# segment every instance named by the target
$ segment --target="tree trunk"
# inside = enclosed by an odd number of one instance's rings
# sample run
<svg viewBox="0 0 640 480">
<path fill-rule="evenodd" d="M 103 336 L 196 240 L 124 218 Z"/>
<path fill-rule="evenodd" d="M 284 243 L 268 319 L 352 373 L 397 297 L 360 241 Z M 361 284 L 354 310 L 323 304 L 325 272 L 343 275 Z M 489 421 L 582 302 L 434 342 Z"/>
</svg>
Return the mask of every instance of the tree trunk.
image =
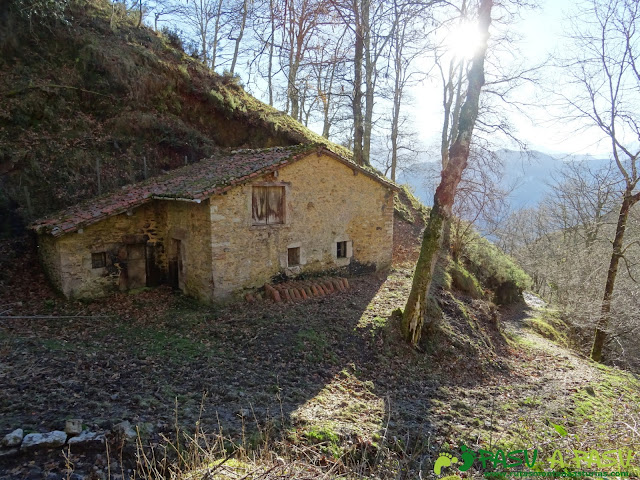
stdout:
<svg viewBox="0 0 640 480">
<path fill-rule="evenodd" d="M 244 0 L 243 5 L 242 16 L 240 28 L 238 35 L 235 41 L 235 45 L 233 57 L 232 62 L 230 69 L 231 75 L 235 74 L 234 73 L 239 51 L 240 44 L 244 33 L 248 11 L 248 0 Z"/>
<path fill-rule="evenodd" d="M 424 232 L 420 254 L 416 266 L 411 289 L 403 315 L 402 324 L 402 330 L 406 340 L 416 346 L 420 339 L 424 317 L 426 313 L 427 296 L 439 250 L 443 223 L 445 219 L 441 208 L 435 199 L 427 226 Z"/>
<path fill-rule="evenodd" d="M 391 145 L 391 173 L 390 177 L 392 181 L 396 182 L 396 175 L 398 152 L 398 142 L 399 128 L 400 112 L 403 92 L 402 89 L 401 79 L 403 74 L 402 65 L 402 52 L 401 43 L 398 42 L 395 53 L 395 83 L 392 113 L 391 131 L 390 135 Z"/>
<path fill-rule="evenodd" d="M 362 156 L 364 164 L 370 165 L 370 153 L 373 117 L 375 82 L 376 81 L 375 74 L 375 54 L 372 50 L 371 43 L 370 0 L 362 0 L 362 21 L 364 38 L 365 86 L 365 112 L 363 120 L 363 149 Z"/>
<path fill-rule="evenodd" d="M 323 129 L 322 136 L 327 139 L 329 139 L 330 129 L 331 125 L 330 114 L 330 110 L 332 98 L 333 83 L 336 65 L 334 64 L 329 66 L 330 72 L 329 82 L 325 92 L 324 92 L 322 97 L 323 105 Z M 320 82 L 319 78 L 319 90 L 321 89 Z"/>
<path fill-rule="evenodd" d="M 631 190 L 627 186 L 620 209 L 615 235 L 612 247 L 612 251 L 601 308 L 600 318 L 597 322 L 591 354 L 591 359 L 597 362 L 601 362 L 603 358 L 603 348 L 607 338 L 608 334 L 607 330 L 610 320 L 611 301 L 613 294 L 620 259 L 623 255 L 622 250 L 627 221 L 631 207 L 640 200 L 640 193 L 633 195 Z"/>
<path fill-rule="evenodd" d="M 216 13 L 214 27 L 214 36 L 212 44 L 211 61 L 211 69 L 215 71 L 215 64 L 217 57 L 217 53 L 219 34 L 220 27 L 221 11 L 223 0 L 219 0 Z"/>
<path fill-rule="evenodd" d="M 270 0 L 270 15 L 271 33 L 269 50 L 268 71 L 268 76 L 267 80 L 268 84 L 269 106 L 273 106 L 273 88 L 272 77 L 273 61 L 275 38 L 275 15 L 273 5 L 274 0 Z"/>
<path fill-rule="evenodd" d="M 354 118 L 354 143 L 353 147 L 354 161 L 359 165 L 364 165 L 363 150 L 363 137 L 364 133 L 362 107 L 362 71 L 364 48 L 364 33 L 362 19 L 360 18 L 358 0 L 353 1 L 355 21 L 354 76 L 354 89 L 352 103 L 352 107 Z"/>
<path fill-rule="evenodd" d="M 434 195 L 434 204 L 424 234 L 420 253 L 413 279 L 412 288 L 403 315 L 402 325 L 403 335 L 411 344 L 416 345 L 420 339 L 426 308 L 427 299 L 443 231 L 443 225 L 450 217 L 456 191 L 467 163 L 472 135 L 478 113 L 480 93 L 485 81 L 484 76 L 484 66 L 493 0 L 481 0 L 478 13 L 479 28 L 483 35 L 483 42 L 474 56 L 468 74 L 468 83 L 466 99 L 461 108 L 457 135 L 449 150 L 449 159 L 446 167 L 442 170 L 440 183 Z"/>
</svg>

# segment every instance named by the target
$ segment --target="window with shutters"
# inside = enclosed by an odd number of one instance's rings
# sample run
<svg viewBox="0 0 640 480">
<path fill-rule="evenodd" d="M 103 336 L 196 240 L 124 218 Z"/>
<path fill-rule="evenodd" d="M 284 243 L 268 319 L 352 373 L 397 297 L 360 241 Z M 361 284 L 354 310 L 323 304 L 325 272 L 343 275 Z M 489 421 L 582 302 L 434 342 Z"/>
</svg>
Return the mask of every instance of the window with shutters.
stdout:
<svg viewBox="0 0 640 480">
<path fill-rule="evenodd" d="M 252 186 L 252 225 L 267 225 L 284 224 L 285 218 L 285 186 Z"/>
</svg>

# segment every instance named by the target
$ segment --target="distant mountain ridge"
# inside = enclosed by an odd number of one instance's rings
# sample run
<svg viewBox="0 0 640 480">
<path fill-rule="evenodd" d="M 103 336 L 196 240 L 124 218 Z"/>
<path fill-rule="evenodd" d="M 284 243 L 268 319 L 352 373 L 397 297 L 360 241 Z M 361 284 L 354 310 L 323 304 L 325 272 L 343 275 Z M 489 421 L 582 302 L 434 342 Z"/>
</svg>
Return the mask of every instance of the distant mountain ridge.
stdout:
<svg viewBox="0 0 640 480">
<path fill-rule="evenodd" d="M 501 185 L 508 186 L 516 185 L 509 197 L 511 211 L 523 208 L 535 207 L 550 189 L 550 185 L 553 181 L 553 176 L 559 173 L 563 163 L 571 160 L 588 162 L 596 168 L 605 167 L 610 160 L 588 156 L 562 155 L 551 155 L 536 151 L 522 152 L 504 149 L 495 152 L 504 165 L 504 174 Z M 417 197 L 427 205 L 431 205 L 433 198 L 433 188 L 427 185 L 428 172 L 434 168 L 434 162 L 426 162 L 417 166 L 410 175 L 403 174 L 398 178 L 399 183 L 407 183 L 414 189 Z"/>
</svg>

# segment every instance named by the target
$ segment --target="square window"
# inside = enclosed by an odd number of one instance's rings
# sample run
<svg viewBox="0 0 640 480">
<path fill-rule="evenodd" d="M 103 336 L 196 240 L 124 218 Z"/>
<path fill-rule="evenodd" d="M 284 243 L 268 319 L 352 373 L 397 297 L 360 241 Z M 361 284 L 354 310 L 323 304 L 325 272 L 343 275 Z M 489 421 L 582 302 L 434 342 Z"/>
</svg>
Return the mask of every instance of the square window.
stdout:
<svg viewBox="0 0 640 480">
<path fill-rule="evenodd" d="M 300 247 L 297 247 L 293 248 L 289 248 L 288 251 L 288 267 L 300 265 Z"/>
<path fill-rule="evenodd" d="M 92 267 L 93 269 L 102 268 L 106 267 L 106 252 L 100 252 L 96 253 L 91 253 Z"/>
<path fill-rule="evenodd" d="M 252 223 L 255 225 L 260 225 L 283 224 L 285 216 L 284 208 L 285 206 L 285 188 L 282 186 L 254 186 L 252 189 Z"/>
<path fill-rule="evenodd" d="M 347 258 L 347 241 L 340 241 L 342 242 L 337 242 L 337 258 Z"/>
</svg>

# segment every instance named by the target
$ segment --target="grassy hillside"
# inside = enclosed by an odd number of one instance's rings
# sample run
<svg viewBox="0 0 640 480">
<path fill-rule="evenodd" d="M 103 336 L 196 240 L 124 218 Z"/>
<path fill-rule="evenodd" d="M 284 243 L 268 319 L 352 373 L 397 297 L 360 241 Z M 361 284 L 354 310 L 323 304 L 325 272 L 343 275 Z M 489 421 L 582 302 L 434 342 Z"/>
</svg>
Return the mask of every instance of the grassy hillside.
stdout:
<svg viewBox="0 0 640 480">
<path fill-rule="evenodd" d="M 207 156 L 220 147 L 264 147 L 312 142 L 329 143 L 283 113 L 258 101 L 245 92 L 234 77 L 216 75 L 188 56 L 167 38 L 121 15 L 113 17 L 110 4 L 103 0 L 91 0 L 87 2 L 72 2 L 65 13 L 70 24 L 31 25 L 14 14 L 9 4 L 3 4 L 0 13 L 0 218 L 30 219 L 118 187 Z M 351 155 L 345 148 L 329 144 L 342 155 Z M 6 232 L 10 225 L 6 219 L 0 230 Z"/>
</svg>

